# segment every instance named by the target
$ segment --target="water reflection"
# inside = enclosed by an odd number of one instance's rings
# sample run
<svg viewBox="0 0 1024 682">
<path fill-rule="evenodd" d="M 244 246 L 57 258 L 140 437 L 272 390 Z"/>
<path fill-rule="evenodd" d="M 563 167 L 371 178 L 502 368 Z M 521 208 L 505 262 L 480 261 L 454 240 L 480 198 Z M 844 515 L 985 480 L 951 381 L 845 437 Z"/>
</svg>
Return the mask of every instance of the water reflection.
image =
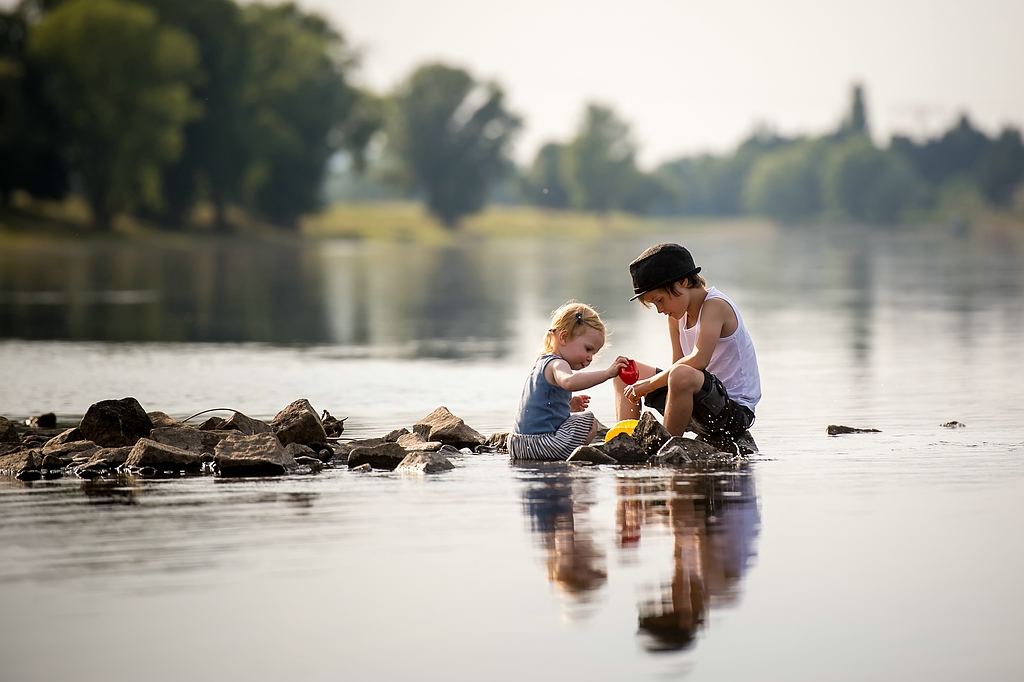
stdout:
<svg viewBox="0 0 1024 682">
<path fill-rule="evenodd" d="M 747 465 L 738 469 L 710 470 L 692 467 L 671 471 L 623 472 L 616 477 L 615 534 L 618 549 L 633 555 L 640 547 L 645 529 L 667 530 L 671 538 L 671 576 L 665 580 L 639 586 L 646 595 L 638 605 L 638 629 L 648 651 L 680 650 L 691 646 L 707 619 L 708 609 L 737 603 L 743 579 L 755 554 L 760 522 L 754 476 Z M 594 479 L 590 472 L 562 463 L 512 465 L 524 475 L 523 510 L 543 552 L 549 581 L 579 602 L 588 602 L 610 580 L 605 553 L 593 532 L 591 515 L 594 504 Z"/>
</svg>

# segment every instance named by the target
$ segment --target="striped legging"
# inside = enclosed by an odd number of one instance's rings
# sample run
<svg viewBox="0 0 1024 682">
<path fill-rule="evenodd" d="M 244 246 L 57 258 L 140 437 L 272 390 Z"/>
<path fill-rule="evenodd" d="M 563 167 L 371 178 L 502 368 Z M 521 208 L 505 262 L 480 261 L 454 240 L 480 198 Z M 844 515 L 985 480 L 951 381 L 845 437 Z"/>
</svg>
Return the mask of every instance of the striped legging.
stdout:
<svg viewBox="0 0 1024 682">
<path fill-rule="evenodd" d="M 540 434 L 529 434 L 509 433 L 507 447 L 512 460 L 534 460 L 565 461 L 577 447 L 588 444 L 588 437 L 595 418 L 592 412 L 573 413 L 555 432 Z"/>
</svg>

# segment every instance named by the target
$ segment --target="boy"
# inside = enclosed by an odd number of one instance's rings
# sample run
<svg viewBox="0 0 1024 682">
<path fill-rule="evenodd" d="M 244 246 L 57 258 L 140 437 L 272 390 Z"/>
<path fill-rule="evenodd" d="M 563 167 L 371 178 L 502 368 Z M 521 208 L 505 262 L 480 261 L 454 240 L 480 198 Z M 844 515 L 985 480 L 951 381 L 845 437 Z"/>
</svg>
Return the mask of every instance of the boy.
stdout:
<svg viewBox="0 0 1024 682">
<path fill-rule="evenodd" d="M 664 414 L 664 426 L 674 436 L 681 436 L 688 428 L 703 435 L 737 437 L 753 424 L 755 407 L 761 396 L 759 373 L 753 344 L 735 305 L 713 287 L 707 288 L 688 250 L 678 244 L 664 243 L 648 249 L 629 265 L 635 296 L 646 307 L 654 306 L 658 312 L 667 315 L 673 363 L 667 371 L 637 362 L 640 379 L 630 387 L 615 378 L 617 420 L 639 418 L 640 401 Z"/>
</svg>

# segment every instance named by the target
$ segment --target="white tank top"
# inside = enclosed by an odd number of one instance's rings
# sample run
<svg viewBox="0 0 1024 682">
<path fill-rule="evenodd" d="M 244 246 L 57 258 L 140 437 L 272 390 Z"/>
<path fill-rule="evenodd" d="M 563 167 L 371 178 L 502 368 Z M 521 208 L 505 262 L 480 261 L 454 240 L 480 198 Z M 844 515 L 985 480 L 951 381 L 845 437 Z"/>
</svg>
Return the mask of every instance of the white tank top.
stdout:
<svg viewBox="0 0 1024 682">
<path fill-rule="evenodd" d="M 737 329 L 729 337 L 719 338 L 706 369 L 717 377 L 725 387 L 730 398 L 753 411 L 761 396 L 759 373 L 754 346 L 738 310 L 730 299 L 713 287 L 707 293 L 705 301 L 715 298 L 723 300 L 730 305 L 737 319 Z M 693 352 L 700 328 L 700 319 L 703 307 L 693 328 L 685 328 L 689 316 L 685 314 L 679 322 L 679 337 L 684 357 Z"/>
</svg>

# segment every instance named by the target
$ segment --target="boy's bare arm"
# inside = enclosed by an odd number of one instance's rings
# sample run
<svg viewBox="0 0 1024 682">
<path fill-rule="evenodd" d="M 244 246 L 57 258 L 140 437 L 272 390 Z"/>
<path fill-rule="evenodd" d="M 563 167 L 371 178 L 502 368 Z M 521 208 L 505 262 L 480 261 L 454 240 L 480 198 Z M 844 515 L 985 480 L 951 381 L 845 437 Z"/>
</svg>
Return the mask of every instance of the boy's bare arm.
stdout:
<svg viewBox="0 0 1024 682">
<path fill-rule="evenodd" d="M 729 326 L 735 327 L 735 321 L 730 325 L 730 321 L 735 319 L 735 314 L 729 304 L 718 299 L 712 299 L 705 302 L 702 308 L 700 330 L 693 351 L 688 355 L 683 357 L 674 364 L 683 364 L 699 370 L 704 370 L 709 363 L 715 348 L 725 329 Z"/>
</svg>

